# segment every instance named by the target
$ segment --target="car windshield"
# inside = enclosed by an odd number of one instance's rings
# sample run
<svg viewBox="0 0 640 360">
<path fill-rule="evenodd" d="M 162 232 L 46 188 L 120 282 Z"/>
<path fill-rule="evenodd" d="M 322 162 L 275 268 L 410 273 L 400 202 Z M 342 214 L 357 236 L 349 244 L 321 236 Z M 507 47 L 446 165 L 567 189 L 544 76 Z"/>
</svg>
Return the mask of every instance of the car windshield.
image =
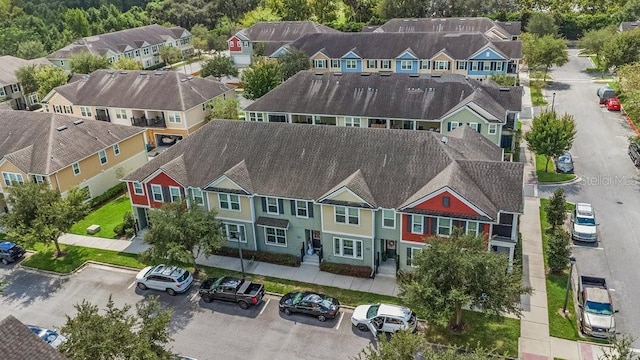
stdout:
<svg viewBox="0 0 640 360">
<path fill-rule="evenodd" d="M 374 305 L 371 305 L 367 312 L 366 317 L 367 319 L 371 319 L 377 316 L 380 305 L 378 304 Z"/>
<path fill-rule="evenodd" d="M 611 304 L 588 301 L 587 301 L 585 305 L 585 311 L 588 313 L 598 315 L 612 315 L 613 313 L 612 309 Z"/>
<path fill-rule="evenodd" d="M 186 271 L 178 278 L 178 282 L 182 282 L 186 281 L 186 280 L 189 276 L 190 275 L 189 271 Z"/>
<path fill-rule="evenodd" d="M 595 219 L 593 218 L 582 217 L 578 216 L 576 219 L 576 222 L 578 225 L 595 226 Z"/>
<path fill-rule="evenodd" d="M 571 163 L 571 158 L 568 156 L 562 156 L 558 158 L 558 162 L 563 163 L 567 163 L 567 164 Z"/>
</svg>

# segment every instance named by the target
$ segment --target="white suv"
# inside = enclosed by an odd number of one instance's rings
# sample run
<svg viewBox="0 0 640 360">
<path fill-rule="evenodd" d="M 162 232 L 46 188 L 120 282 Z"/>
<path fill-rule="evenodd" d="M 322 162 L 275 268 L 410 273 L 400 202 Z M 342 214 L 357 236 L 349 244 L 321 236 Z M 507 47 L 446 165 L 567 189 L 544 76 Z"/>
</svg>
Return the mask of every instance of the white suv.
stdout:
<svg viewBox="0 0 640 360">
<path fill-rule="evenodd" d="M 185 269 L 174 266 L 169 266 L 160 264 L 162 265 L 149 266 L 140 271 L 136 277 L 137 287 L 141 290 L 152 289 L 166 291 L 169 295 L 173 296 L 179 293 L 186 292 L 192 284 L 193 278 L 191 274 Z"/>
<path fill-rule="evenodd" d="M 593 208 L 591 204 L 585 203 L 577 203 L 573 212 L 571 221 L 572 223 L 572 239 L 585 242 L 597 242 L 597 225 Z"/>
<path fill-rule="evenodd" d="M 380 332 L 394 333 L 401 330 L 406 330 L 415 331 L 417 326 L 417 320 L 415 314 L 408 308 L 395 305 L 379 304 L 373 304 L 369 305 L 361 305 L 355 308 L 351 320 L 352 324 L 360 330 L 365 331 L 369 330 L 375 335 Z"/>
</svg>

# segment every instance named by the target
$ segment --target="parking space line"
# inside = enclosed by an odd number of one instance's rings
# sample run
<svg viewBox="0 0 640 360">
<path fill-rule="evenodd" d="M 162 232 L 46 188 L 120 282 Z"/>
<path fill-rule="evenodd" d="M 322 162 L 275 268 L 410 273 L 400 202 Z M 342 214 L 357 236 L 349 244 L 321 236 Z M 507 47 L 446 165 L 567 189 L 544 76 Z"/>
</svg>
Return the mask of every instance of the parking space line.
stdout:
<svg viewBox="0 0 640 360">
<path fill-rule="evenodd" d="M 344 317 L 344 312 L 342 312 L 340 316 L 339 320 L 335 328 L 337 330 L 338 330 Z"/>
<path fill-rule="evenodd" d="M 127 289 L 131 289 L 136 283 L 135 281 L 131 283 L 127 288 Z"/>
<path fill-rule="evenodd" d="M 267 299 L 267 300 L 264 305 L 260 312 L 259 312 L 258 316 L 262 315 L 265 310 L 267 307 L 271 299 Z"/>
<path fill-rule="evenodd" d="M 192 302 L 196 302 L 200 300 L 198 299 L 197 301 L 196 298 L 199 294 L 198 292 L 194 292 L 194 294 L 190 297 L 190 301 Z"/>
<path fill-rule="evenodd" d="M 572 244 L 571 247 L 578 248 L 590 249 L 599 250 L 604 250 L 604 248 L 602 247 L 595 247 L 580 245 Z"/>
</svg>

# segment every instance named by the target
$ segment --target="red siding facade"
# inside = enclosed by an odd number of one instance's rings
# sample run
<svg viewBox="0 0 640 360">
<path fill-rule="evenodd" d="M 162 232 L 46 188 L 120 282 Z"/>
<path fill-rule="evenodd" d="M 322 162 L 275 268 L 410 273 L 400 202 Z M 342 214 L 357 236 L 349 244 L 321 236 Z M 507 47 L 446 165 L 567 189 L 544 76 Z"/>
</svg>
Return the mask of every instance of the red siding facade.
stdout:
<svg viewBox="0 0 640 360">
<path fill-rule="evenodd" d="M 180 184 L 164 173 L 161 172 L 147 182 L 143 183 L 144 195 L 135 195 L 132 183 L 128 183 L 128 191 L 134 205 L 149 206 L 153 208 L 159 208 L 165 203 L 171 201 L 169 190 L 169 186 L 181 188 L 181 195 L 184 196 L 185 191 L 181 184 Z M 151 185 L 161 185 L 164 202 L 160 202 L 154 201 L 151 189 Z"/>
<path fill-rule="evenodd" d="M 127 185 L 130 199 L 134 205 L 149 206 L 149 204 L 147 196 L 148 192 L 147 190 L 143 185 L 143 193 L 144 194 L 140 195 L 135 194 L 134 188 L 132 182 L 128 182 Z"/>
<path fill-rule="evenodd" d="M 234 36 L 228 41 L 229 45 L 229 51 L 234 52 L 238 52 L 242 51 L 241 40 L 238 38 Z"/>
<path fill-rule="evenodd" d="M 476 211 L 459 199 L 448 192 L 444 192 L 429 199 L 413 207 L 416 209 L 427 210 L 448 213 L 454 214 L 475 215 L 479 215 Z M 445 196 L 449 198 L 449 206 L 447 207 L 444 206 L 444 200 Z"/>
</svg>

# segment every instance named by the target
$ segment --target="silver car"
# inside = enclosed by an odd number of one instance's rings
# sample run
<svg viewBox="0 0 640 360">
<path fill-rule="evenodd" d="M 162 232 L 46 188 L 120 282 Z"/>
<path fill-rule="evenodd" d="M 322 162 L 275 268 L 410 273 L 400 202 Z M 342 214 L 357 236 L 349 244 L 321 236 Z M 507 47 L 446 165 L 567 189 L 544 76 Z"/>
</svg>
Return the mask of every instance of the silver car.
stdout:
<svg viewBox="0 0 640 360">
<path fill-rule="evenodd" d="M 577 203 L 574 210 L 571 221 L 572 223 L 572 239 L 585 242 L 597 242 L 597 225 L 593 208 L 591 204 L 585 203 Z"/>
<path fill-rule="evenodd" d="M 140 290 L 153 289 L 162 291 L 166 291 L 169 295 L 173 296 L 177 294 L 186 292 L 193 283 L 193 278 L 189 271 L 179 267 L 163 265 L 158 265 L 154 266 L 149 266 L 140 271 L 136 277 L 137 286 Z"/>
</svg>

